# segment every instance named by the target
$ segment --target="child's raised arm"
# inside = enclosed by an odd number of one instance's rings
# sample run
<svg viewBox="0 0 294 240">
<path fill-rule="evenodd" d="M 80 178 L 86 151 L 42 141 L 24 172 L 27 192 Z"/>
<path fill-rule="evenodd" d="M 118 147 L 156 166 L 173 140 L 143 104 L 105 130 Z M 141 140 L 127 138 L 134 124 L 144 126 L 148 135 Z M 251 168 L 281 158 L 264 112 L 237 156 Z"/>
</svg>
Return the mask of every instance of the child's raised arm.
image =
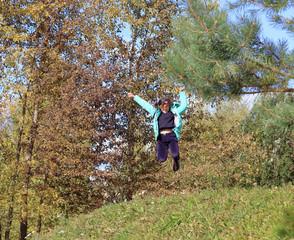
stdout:
<svg viewBox="0 0 294 240">
<path fill-rule="evenodd" d="M 185 90 L 185 89 L 181 87 L 179 88 L 180 94 L 180 107 L 179 105 L 178 110 L 179 114 L 181 114 L 186 110 L 187 106 L 187 100 Z"/>
<path fill-rule="evenodd" d="M 138 95 L 135 96 L 134 94 L 130 93 L 128 93 L 128 97 L 133 99 L 135 101 L 145 110 L 152 115 L 156 112 L 156 108 L 146 101 L 138 96 Z"/>
</svg>

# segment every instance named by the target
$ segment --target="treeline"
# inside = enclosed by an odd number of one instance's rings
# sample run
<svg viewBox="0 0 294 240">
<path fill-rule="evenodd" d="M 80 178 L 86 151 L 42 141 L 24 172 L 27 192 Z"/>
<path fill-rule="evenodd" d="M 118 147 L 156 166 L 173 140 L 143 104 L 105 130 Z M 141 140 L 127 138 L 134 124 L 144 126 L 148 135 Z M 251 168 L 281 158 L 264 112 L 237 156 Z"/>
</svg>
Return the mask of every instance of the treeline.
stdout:
<svg viewBox="0 0 294 240">
<path fill-rule="evenodd" d="M 151 2 L 90 0 L 48 1 L 2 1 L 0 7 L 1 25 L 0 29 L 1 39 L 1 153 L 1 176 L 0 239 L 25 239 L 27 235 L 33 232 L 38 233 L 54 226 L 57 217 L 60 213 L 67 214 L 86 211 L 102 206 L 106 196 L 112 197 L 118 193 L 130 200 L 136 187 L 137 178 L 151 170 L 141 165 L 136 166 L 134 159 L 141 155 L 140 151 L 152 138 L 147 125 L 142 119 L 144 115 L 135 106 L 126 102 L 125 95 L 129 90 L 155 98 L 162 91 L 159 76 L 161 71 L 160 64 L 156 57 L 170 41 L 170 30 L 171 17 L 176 10 L 175 2 L 166 0 Z M 129 27 L 130 39 L 124 40 L 122 30 Z M 104 172 L 98 167 L 102 164 L 108 164 L 112 169 Z M 149 161 L 142 161 L 146 166 Z"/>
<path fill-rule="evenodd" d="M 125 0 L 113 1 L 100 0 L 34 1 L 1 1 L 0 8 L 1 98 L 0 135 L 0 239 L 21 239 L 46 231 L 55 226 L 59 216 L 89 211 L 100 207 L 107 202 L 131 200 L 138 192 L 147 191 L 162 194 L 185 189 L 199 189 L 211 187 L 250 186 L 257 184 L 280 184 L 293 181 L 293 95 L 269 95 L 264 98 L 249 111 L 238 105 L 224 105 L 221 100 L 243 93 L 222 94 L 227 87 L 220 88 L 216 81 L 208 78 L 208 82 L 215 81 L 212 88 L 191 87 L 189 75 L 182 76 L 174 71 L 170 73 L 164 69 L 162 62 L 175 37 L 174 17 L 184 9 L 176 1 L 168 0 L 146 1 Z M 162 165 L 157 162 L 154 150 L 154 138 L 150 124 L 151 118 L 133 102 L 126 99 L 126 92 L 133 92 L 152 102 L 167 92 L 176 99 L 174 88 L 177 79 L 187 79 L 187 87 L 191 94 L 189 108 L 185 116 L 181 143 L 182 165 L 181 175 L 173 175 L 168 161 Z M 205 99 L 216 100 L 214 111 L 207 111 Z M 204 98 L 219 88 L 221 93 L 215 98 Z M 101 165 L 107 165 L 106 169 L 101 169 Z M 272 85 L 264 84 L 267 89 Z M 171 64 L 166 61 L 169 66 L 174 70 Z M 222 68 L 228 67 L 223 63 Z M 279 87 L 286 87 L 281 83 Z"/>
</svg>

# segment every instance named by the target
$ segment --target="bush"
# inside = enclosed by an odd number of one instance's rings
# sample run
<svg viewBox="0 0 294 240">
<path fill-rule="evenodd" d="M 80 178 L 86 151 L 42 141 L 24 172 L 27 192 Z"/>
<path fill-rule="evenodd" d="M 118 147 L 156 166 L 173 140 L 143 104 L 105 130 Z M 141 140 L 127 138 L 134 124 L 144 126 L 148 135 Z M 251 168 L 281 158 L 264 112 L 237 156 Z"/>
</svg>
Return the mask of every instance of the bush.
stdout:
<svg viewBox="0 0 294 240">
<path fill-rule="evenodd" d="M 159 195 L 185 191 L 195 191 L 195 189 L 216 188 L 240 186 L 249 187 L 255 184 L 258 180 L 260 174 L 263 170 L 263 164 L 266 154 L 252 139 L 252 135 L 248 134 L 243 134 L 239 126 L 240 120 L 244 117 L 247 112 L 247 107 L 231 102 L 218 107 L 215 112 L 205 110 L 201 103 L 189 108 L 184 118 L 184 124 L 179 144 L 181 157 L 180 164 L 180 170 L 176 174 L 172 170 L 172 165 L 173 161 L 170 156 L 166 163 L 161 164 L 161 169 L 156 173 L 149 176 L 149 183 L 145 185 L 145 189 Z"/>
<path fill-rule="evenodd" d="M 289 182 L 293 182 L 293 178 L 294 168 L 293 163 L 294 155 L 293 120 L 291 111 L 290 102 L 286 104 L 289 99 L 283 104 L 276 100 L 271 100 L 280 106 L 280 111 L 283 109 L 283 123 L 280 118 L 274 120 L 270 114 L 257 103 L 250 112 L 247 107 L 237 102 L 222 103 L 213 111 L 205 109 L 204 105 L 200 103 L 193 106 L 192 103 L 184 116 L 184 123 L 180 142 L 179 142 L 181 158 L 180 170 L 175 174 L 172 170 L 172 161 L 171 157 L 155 172 L 146 177 L 147 180 L 140 190 L 150 191 L 159 195 L 185 191 L 195 191 L 195 189 L 215 188 L 236 187 L 234 186 L 246 187 L 250 187 L 254 185 L 273 185 L 277 186 Z M 262 106 L 270 107 L 262 102 Z M 276 127 L 270 127 L 269 123 Z M 281 114 L 275 113 L 282 118 Z"/>
<path fill-rule="evenodd" d="M 256 103 L 246 119 L 241 123 L 245 133 L 252 133 L 254 141 L 263 149 L 267 152 L 266 156 L 263 162 L 264 171 L 260 172 L 259 179 L 259 183 L 262 185 L 274 185 L 276 186 L 290 182 L 293 183 L 294 177 L 294 129 L 294 112 L 293 108 L 294 100 L 294 96 L 292 95 L 277 94 L 263 97 Z"/>
</svg>

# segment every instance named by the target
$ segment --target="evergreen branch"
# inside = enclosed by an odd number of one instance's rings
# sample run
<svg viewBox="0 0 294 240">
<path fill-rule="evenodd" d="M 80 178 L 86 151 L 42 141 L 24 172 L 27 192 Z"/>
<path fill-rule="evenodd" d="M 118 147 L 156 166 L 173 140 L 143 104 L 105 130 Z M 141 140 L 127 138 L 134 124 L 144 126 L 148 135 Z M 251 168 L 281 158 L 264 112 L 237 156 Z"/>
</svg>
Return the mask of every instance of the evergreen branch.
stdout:
<svg viewBox="0 0 294 240">
<path fill-rule="evenodd" d="M 266 91 L 265 90 L 261 91 L 248 92 L 244 92 L 241 94 L 247 94 L 245 95 L 252 94 L 261 94 L 273 92 L 281 93 L 285 93 L 292 92 L 294 93 L 294 88 L 289 88 L 291 89 L 270 89 Z"/>
<path fill-rule="evenodd" d="M 261 85 L 262 84 L 256 85 L 258 84 L 250 85 L 245 86 L 247 87 L 254 87 L 263 88 L 272 86 L 277 84 L 285 82 L 282 79 L 280 82 L 268 83 L 264 83 Z M 255 77 L 255 78 L 259 80 L 259 82 L 262 82 L 262 78 L 260 77 L 255 73 L 254 73 L 249 74 Z M 254 63 L 258 63 L 255 60 L 248 58 L 245 57 L 247 61 L 250 61 Z"/>
<path fill-rule="evenodd" d="M 197 57 L 192 53 L 189 54 L 195 59 L 202 62 L 209 63 L 215 63 L 219 66 L 223 68 L 225 71 L 225 67 L 224 69 L 221 65 L 217 64 L 221 61 L 213 60 L 207 60 L 201 59 Z M 189 49 L 189 48 L 184 42 L 181 36 L 177 30 L 178 37 L 181 42 L 182 42 L 183 46 L 186 50 L 190 52 Z"/>
<path fill-rule="evenodd" d="M 201 34 L 212 32 L 214 32 L 215 29 L 217 24 L 217 21 L 215 21 L 214 25 L 211 30 L 208 30 L 207 28 L 207 32 L 205 31 L 197 31 L 187 26 L 183 21 L 184 20 L 180 20 L 180 23 L 188 30 L 194 33 Z"/>
<path fill-rule="evenodd" d="M 200 34 L 204 34 L 206 32 L 204 31 L 198 31 L 194 30 L 191 28 L 190 28 L 185 24 L 184 23 L 182 20 L 180 21 L 183 26 L 188 30 L 194 33 Z"/>
<path fill-rule="evenodd" d="M 216 19 L 213 27 L 212 30 L 212 32 L 215 32 L 216 27 L 218 22 Z"/>
<path fill-rule="evenodd" d="M 268 83 L 260 84 L 248 85 L 245 87 L 256 87 L 261 88 L 263 89 L 268 88 L 272 86 L 277 84 L 285 82 L 282 79 L 280 82 Z M 286 91 L 285 91 L 282 89 L 271 89 L 273 90 L 269 92 L 290 92 L 291 92 L 291 88 L 290 91 L 287 91 L 290 89 L 286 89 Z M 262 79 L 262 78 L 259 77 L 255 74 L 253 74 L 261 83 Z"/>
<path fill-rule="evenodd" d="M 245 59 L 249 61 L 251 61 L 255 63 L 260 67 L 264 68 L 273 72 L 274 73 L 276 73 L 288 78 L 292 78 L 293 76 L 290 75 L 280 71 L 278 69 L 269 67 L 255 60 L 244 56 Z M 251 55 L 253 56 L 257 56 L 255 54 L 251 52 L 248 48 L 245 47 L 241 47 Z M 227 35 L 227 39 L 230 41 L 228 37 Z"/>
<path fill-rule="evenodd" d="M 195 56 L 193 53 L 190 53 L 191 56 L 196 60 L 206 63 L 218 63 L 221 61 L 215 60 L 205 60 Z"/>
<path fill-rule="evenodd" d="M 292 24 L 293 23 L 293 19 L 290 19 L 285 17 L 281 15 L 279 16 L 284 19 L 284 22 L 281 22 L 287 24 Z M 275 17 L 274 16 L 274 18 L 275 18 Z"/>
<path fill-rule="evenodd" d="M 203 77 L 199 74 L 190 66 L 189 65 L 189 70 L 193 72 L 196 76 L 203 80 L 205 80 L 211 83 L 217 83 L 225 85 L 227 85 L 227 83 L 226 82 L 218 81 L 213 81 L 208 78 L 205 78 Z"/>
<path fill-rule="evenodd" d="M 268 5 L 265 3 L 260 3 L 254 0 L 250 0 L 250 2 L 252 2 L 254 4 L 259 5 L 265 7 L 276 7 L 279 5 L 277 4 L 268 4 Z"/>
<path fill-rule="evenodd" d="M 292 78 L 292 76 L 283 72 L 279 71 L 278 69 L 269 67 L 253 59 L 249 58 L 245 56 L 243 56 L 246 60 L 251 61 L 255 63 L 260 67 L 271 71 L 274 73 L 276 73 L 288 78 Z M 238 44 L 234 44 L 234 43 L 230 41 L 229 37 L 227 36 L 228 41 L 232 44 L 237 45 L 235 46 L 240 46 L 251 55 L 254 56 L 255 56 L 249 49 L 244 46 L 242 46 Z"/>
<path fill-rule="evenodd" d="M 191 82 L 189 83 L 193 85 L 193 82 L 189 79 L 184 77 L 176 72 L 176 71 L 168 62 L 165 55 L 163 53 L 163 57 L 165 61 L 165 62 L 170 69 L 176 76 L 182 80 L 187 80 L 185 81 Z"/>
<path fill-rule="evenodd" d="M 219 61 L 218 61 L 216 62 L 215 62 L 217 66 L 223 69 L 224 70 L 226 70 L 226 68 L 219 64 Z"/>
<path fill-rule="evenodd" d="M 250 87 L 257 88 L 261 88 L 262 89 L 266 87 L 266 86 L 269 87 L 273 85 L 276 85 L 271 83 L 267 84 L 259 85 L 253 83 L 253 85 L 248 85 L 244 86 L 247 88 Z"/>
<path fill-rule="evenodd" d="M 246 40 L 241 44 L 235 43 L 230 40 L 228 34 L 226 37 L 228 41 L 232 44 L 236 46 L 241 47 L 245 49 L 245 45 L 248 43 L 253 32 L 253 28 L 255 25 L 255 23 L 254 22 L 251 26 L 251 29 L 249 34 Z"/>
<path fill-rule="evenodd" d="M 261 85 L 256 85 L 258 84 L 254 85 L 248 85 L 245 87 L 256 87 L 254 88 L 258 87 L 256 88 L 262 88 L 262 89 L 266 87 L 269 88 L 269 87 L 277 84 L 278 83 L 268 83 Z M 259 80 L 261 80 L 260 78 Z"/>
<path fill-rule="evenodd" d="M 237 43 L 232 42 L 229 37 L 228 34 L 226 37 L 229 42 L 230 43 L 235 46 L 241 47 L 243 46 Z"/>
<path fill-rule="evenodd" d="M 183 40 L 183 39 L 180 34 L 178 30 L 178 28 L 175 30 L 177 30 L 177 34 L 179 39 L 182 43 L 185 49 L 187 49 L 187 48 Z"/>
<path fill-rule="evenodd" d="M 290 78 L 291 78 L 291 75 L 285 73 L 278 70 L 279 69 L 269 67 L 264 64 L 261 63 L 257 61 L 252 59 L 252 61 L 254 61 L 258 66 L 271 71 L 274 73 L 276 73 L 285 77 Z"/>
<path fill-rule="evenodd" d="M 263 94 L 266 92 L 264 91 L 256 91 L 252 92 L 242 92 L 242 94 L 247 95 L 259 94 Z"/>
<path fill-rule="evenodd" d="M 250 2 L 253 2 L 251 3 L 259 5 L 263 6 L 264 5 L 260 3 L 253 0 L 250 0 Z"/>
<path fill-rule="evenodd" d="M 203 28 L 203 29 L 207 30 L 204 32 L 208 32 L 208 30 L 206 26 L 204 25 L 203 25 L 198 16 L 193 9 L 192 5 L 191 7 L 191 2 L 188 0 L 186 0 L 188 4 L 190 9 L 197 20 L 198 22 Z"/>
<path fill-rule="evenodd" d="M 217 61 L 214 61 L 204 60 L 197 57 L 192 53 L 189 54 L 195 59 L 202 62 L 209 63 L 217 63 Z M 190 52 L 189 50 L 190 50 L 189 48 L 184 42 L 180 34 L 179 35 L 179 31 L 178 33 L 177 31 L 178 37 L 181 41 L 185 49 Z"/>
<path fill-rule="evenodd" d="M 219 64 L 220 60 L 219 61 L 217 60 L 205 60 L 195 56 L 193 53 L 190 53 L 191 56 L 196 60 L 207 63 L 214 63 L 224 70 L 227 70 L 224 67 Z M 185 43 L 184 45 L 184 42 L 179 32 L 177 31 L 178 38 L 179 38 L 182 43 L 184 47 L 188 52 L 189 48 Z M 217 24 L 217 21 L 216 22 Z M 185 24 L 184 25 L 185 27 Z"/>
<path fill-rule="evenodd" d="M 294 88 L 288 88 L 286 89 L 270 89 L 269 93 L 270 92 L 274 92 L 283 93 L 293 92 L 294 94 Z"/>
<path fill-rule="evenodd" d="M 287 119 L 287 117 L 282 107 L 280 108 L 282 115 L 283 113 L 284 118 Z M 294 120 L 293 118 L 292 120 Z"/>
<path fill-rule="evenodd" d="M 262 42 L 260 42 L 263 46 L 271 52 L 273 56 L 275 56 L 284 67 L 288 72 L 289 70 L 286 65 L 280 58 L 277 54 L 276 55 L 274 51 L 272 51 L 272 49 Z"/>
<path fill-rule="evenodd" d="M 283 118 L 275 114 L 267 108 L 261 103 L 258 103 L 262 108 L 268 112 L 268 113 L 277 118 L 281 119 Z"/>
<path fill-rule="evenodd" d="M 208 78 L 205 78 L 203 77 L 199 74 L 190 66 L 189 65 L 189 70 L 193 72 L 197 77 L 203 80 L 209 81 L 210 82 Z"/>
<path fill-rule="evenodd" d="M 184 67 L 183 68 L 184 62 L 184 60 L 182 56 L 181 57 L 181 75 L 183 75 L 183 71 Z"/>
<path fill-rule="evenodd" d="M 253 29 L 255 25 L 255 22 L 253 22 L 251 26 L 251 29 L 249 34 L 246 40 L 244 41 L 246 42 L 242 42 L 244 43 L 240 46 L 242 47 L 246 47 L 244 46 L 248 43 L 253 32 Z"/>
<path fill-rule="evenodd" d="M 290 75 L 280 71 L 278 69 L 269 67 L 251 58 L 249 58 L 245 56 L 242 56 L 248 61 L 249 61 L 253 62 L 259 66 L 259 67 L 272 71 L 274 73 L 276 73 L 288 78 L 292 78 L 293 76 Z M 244 47 L 242 48 L 250 54 L 250 55 L 255 56 L 257 56 L 251 52 L 248 48 Z M 227 39 L 230 41 L 228 37 L 227 35 Z M 233 44 L 232 41 L 231 43 Z"/>
</svg>

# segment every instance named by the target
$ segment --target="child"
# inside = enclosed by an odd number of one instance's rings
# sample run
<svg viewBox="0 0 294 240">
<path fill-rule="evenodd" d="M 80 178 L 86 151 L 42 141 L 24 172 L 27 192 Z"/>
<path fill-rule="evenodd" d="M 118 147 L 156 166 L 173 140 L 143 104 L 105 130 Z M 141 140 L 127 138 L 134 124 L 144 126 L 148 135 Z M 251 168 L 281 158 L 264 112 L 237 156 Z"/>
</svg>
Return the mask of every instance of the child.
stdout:
<svg viewBox="0 0 294 240">
<path fill-rule="evenodd" d="M 180 94 L 180 103 L 173 103 L 170 99 L 165 97 L 161 98 L 155 106 L 153 106 L 138 96 L 133 95 L 132 93 L 128 93 L 128 97 L 131 98 L 139 104 L 139 105 L 153 116 L 153 127 L 155 135 L 156 145 L 156 151 L 159 162 L 163 162 L 166 161 L 168 154 L 168 149 L 170 149 L 171 154 L 174 161 L 173 167 L 173 171 L 179 171 L 179 162 L 180 158 L 178 142 L 180 138 L 180 134 L 182 126 L 182 121 L 180 115 L 185 111 L 187 107 L 187 103 L 186 94 L 183 88 L 179 88 Z"/>
</svg>

